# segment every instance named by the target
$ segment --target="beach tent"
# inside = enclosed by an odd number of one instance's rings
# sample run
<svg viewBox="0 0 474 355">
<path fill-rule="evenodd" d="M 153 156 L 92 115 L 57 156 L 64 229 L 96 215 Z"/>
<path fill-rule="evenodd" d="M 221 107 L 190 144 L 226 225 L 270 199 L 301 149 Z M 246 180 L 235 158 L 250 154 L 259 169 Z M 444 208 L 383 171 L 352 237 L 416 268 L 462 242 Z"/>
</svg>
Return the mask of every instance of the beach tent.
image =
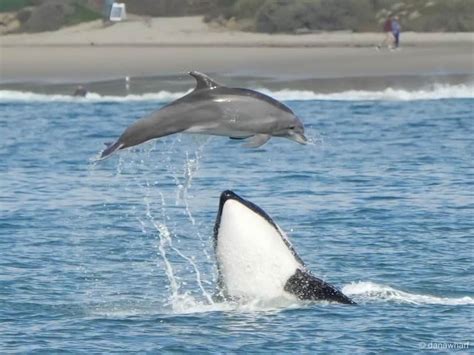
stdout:
<svg viewBox="0 0 474 355">
<path fill-rule="evenodd" d="M 110 13 L 110 15 L 109 20 L 112 21 L 116 22 L 117 21 L 121 21 L 126 19 L 126 7 L 124 3 L 113 3 Z"/>
</svg>

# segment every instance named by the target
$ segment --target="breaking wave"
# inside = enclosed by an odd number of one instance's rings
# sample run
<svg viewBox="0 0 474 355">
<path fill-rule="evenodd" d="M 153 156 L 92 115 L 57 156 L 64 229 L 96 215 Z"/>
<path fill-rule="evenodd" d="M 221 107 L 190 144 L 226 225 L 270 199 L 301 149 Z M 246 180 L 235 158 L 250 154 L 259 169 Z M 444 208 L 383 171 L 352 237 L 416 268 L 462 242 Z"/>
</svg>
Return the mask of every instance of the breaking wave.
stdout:
<svg viewBox="0 0 474 355">
<path fill-rule="evenodd" d="M 106 95 L 102 95 L 93 92 L 89 92 L 86 97 L 75 97 L 71 95 L 59 94 L 42 94 L 30 92 L 7 90 L 0 90 L 0 102 L 18 101 L 37 102 L 81 102 L 85 103 L 89 102 L 93 103 L 98 102 L 117 102 L 140 101 L 148 101 L 167 102 L 175 100 L 186 94 L 188 92 L 176 92 L 162 91 L 155 93 L 147 93 L 139 95 L 116 96 Z"/>
<path fill-rule="evenodd" d="M 342 292 L 358 300 L 377 301 L 390 301 L 402 303 L 419 304 L 459 305 L 470 305 L 474 304 L 474 298 L 467 296 L 456 298 L 441 297 L 430 295 L 414 294 L 392 288 L 392 287 L 371 282 L 357 282 L 346 285 L 342 288 Z"/>
<path fill-rule="evenodd" d="M 408 90 L 388 88 L 380 91 L 353 90 L 335 93 L 320 93 L 308 90 L 296 90 L 286 89 L 273 91 L 263 88 L 256 89 L 279 100 L 286 101 L 305 101 L 312 100 L 347 101 L 400 101 L 423 100 L 474 98 L 474 84 L 445 85 L 437 84 L 425 89 L 415 90 Z M 30 92 L 7 90 L 0 90 L 0 102 L 13 102 L 17 101 L 34 102 L 81 102 L 85 103 L 108 102 L 149 101 L 153 101 L 165 103 L 172 101 L 183 96 L 189 92 L 179 92 L 161 91 L 154 93 L 137 94 L 122 96 L 101 95 L 97 93 L 92 92 L 81 98 L 62 94 L 42 94 Z"/>
<path fill-rule="evenodd" d="M 89 305 L 87 312 L 93 315 L 99 315 L 114 318 L 119 318 L 147 314 L 191 314 L 213 312 L 250 313 L 261 312 L 277 312 L 290 309 L 298 309 L 302 307 L 308 307 L 312 302 L 304 302 L 282 297 L 270 300 L 256 300 L 215 302 L 197 298 L 185 293 L 170 298 L 165 306 L 156 301 L 150 302 L 146 301 L 136 303 L 106 302 Z M 342 292 L 354 299 L 360 305 L 365 303 L 380 302 L 392 302 L 401 304 L 424 305 L 448 305 L 453 306 L 474 305 L 474 298 L 468 296 L 453 298 L 409 293 L 384 285 L 371 282 L 357 282 L 343 286 Z M 317 304 L 331 304 L 326 301 L 318 301 Z"/>
<path fill-rule="evenodd" d="M 318 93 L 311 91 L 299 91 L 291 90 L 269 91 L 263 88 L 261 91 L 274 97 L 281 100 L 317 100 L 350 101 L 403 101 L 426 100 L 474 98 L 474 85 L 467 85 L 463 84 L 457 85 L 444 85 L 438 84 L 428 88 L 417 90 L 410 90 L 386 88 L 385 90 L 378 91 L 352 90 L 335 93 Z"/>
</svg>

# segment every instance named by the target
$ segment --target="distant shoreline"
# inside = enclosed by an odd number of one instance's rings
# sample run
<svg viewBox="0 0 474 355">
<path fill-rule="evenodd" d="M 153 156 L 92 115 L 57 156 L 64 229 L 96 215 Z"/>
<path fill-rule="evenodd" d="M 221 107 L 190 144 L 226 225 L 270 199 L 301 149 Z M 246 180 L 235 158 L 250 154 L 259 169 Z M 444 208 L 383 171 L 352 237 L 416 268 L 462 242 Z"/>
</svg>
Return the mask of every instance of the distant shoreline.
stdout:
<svg viewBox="0 0 474 355">
<path fill-rule="evenodd" d="M 414 87 L 435 81 L 435 77 L 444 82 L 471 82 L 474 74 L 474 33 L 402 33 L 401 41 L 402 49 L 392 52 L 386 49 L 378 51 L 374 48 L 383 38 L 383 33 L 359 33 L 341 32 L 294 35 L 283 34 L 273 35 L 233 31 L 210 27 L 202 22 L 200 17 L 158 18 L 148 21 L 130 21 L 107 27 L 98 22 L 87 23 L 53 32 L 0 36 L 0 89 L 22 83 L 30 86 L 80 83 L 103 82 L 123 79 L 127 76 L 134 78 L 186 77 L 185 73 L 193 69 L 220 77 L 234 78 L 237 82 L 245 77 L 249 85 L 264 78 L 273 83 L 282 82 L 292 86 L 300 85 L 302 89 L 308 87 L 325 91 L 332 89 L 364 89 L 380 87 L 391 84 Z"/>
</svg>

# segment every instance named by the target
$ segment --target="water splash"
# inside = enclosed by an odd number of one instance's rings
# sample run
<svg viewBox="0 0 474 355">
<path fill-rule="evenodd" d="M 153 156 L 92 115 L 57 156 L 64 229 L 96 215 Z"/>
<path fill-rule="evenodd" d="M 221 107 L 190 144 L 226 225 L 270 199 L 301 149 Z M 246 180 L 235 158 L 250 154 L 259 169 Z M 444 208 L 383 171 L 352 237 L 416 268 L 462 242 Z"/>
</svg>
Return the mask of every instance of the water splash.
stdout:
<svg viewBox="0 0 474 355">
<path fill-rule="evenodd" d="M 211 260 L 209 253 L 207 251 L 207 246 L 193 216 L 189 203 L 189 189 L 191 188 L 193 179 L 199 168 L 199 164 L 205 147 L 209 140 L 209 136 L 203 141 L 193 153 L 193 157 L 191 159 L 188 151 L 186 151 L 185 164 L 183 166 L 182 183 L 175 175 L 175 181 L 177 181 L 178 191 L 176 203 L 179 204 L 181 201 L 184 205 L 187 216 L 193 227 L 194 233 L 198 236 L 202 250 L 205 255 L 207 260 Z M 196 281 L 200 289 L 202 294 L 210 304 L 214 303 L 211 296 L 208 294 L 203 285 L 203 279 L 198 267 L 192 258 L 187 257 L 177 250 L 175 251 L 192 266 L 196 276 Z"/>
<path fill-rule="evenodd" d="M 196 225 L 196 221 L 192 213 L 189 203 L 189 189 L 191 188 L 193 179 L 199 169 L 199 164 L 203 154 L 204 149 L 211 137 L 205 137 L 204 142 L 199 145 L 197 149 L 193 154 L 192 158 L 189 157 L 189 153 L 190 152 L 186 151 L 186 157 L 185 162 L 183 168 L 183 177 L 184 181 L 181 183 L 179 183 L 179 193 L 177 197 L 177 205 L 181 201 L 184 205 L 186 213 L 198 237 L 203 251 L 205 255 L 207 260 L 209 261 L 212 259 L 207 251 L 207 246 L 200 231 L 198 226 Z"/>
<path fill-rule="evenodd" d="M 168 282 L 169 294 L 167 298 L 167 304 L 173 311 L 182 312 L 186 309 L 187 305 L 208 305 L 213 304 L 212 297 L 207 291 L 204 285 L 206 281 L 195 258 L 197 253 L 203 252 L 209 261 L 210 260 L 204 241 L 192 213 L 189 203 L 188 193 L 192 185 L 192 180 L 199 168 L 199 163 L 207 140 L 192 153 L 186 151 L 184 155 L 184 162 L 179 158 L 183 153 L 181 149 L 181 136 L 177 135 L 168 144 L 160 145 L 160 150 L 156 149 L 158 142 L 151 142 L 143 146 L 140 151 L 130 154 L 121 154 L 116 168 L 116 177 L 126 176 L 128 185 L 132 184 L 133 191 L 142 191 L 143 197 L 144 211 L 139 207 L 135 210 L 136 218 L 140 225 L 143 233 L 152 235 L 157 241 L 156 246 L 161 268 L 162 266 Z M 169 209 L 169 193 L 176 194 L 175 205 L 183 204 L 192 228 L 189 234 L 198 237 L 203 250 L 194 250 L 193 255 L 187 255 L 174 244 L 179 241 L 176 232 L 180 227 L 173 225 L 174 218 Z M 195 299 L 192 294 L 194 290 L 185 290 L 190 275 L 194 275 L 194 281 L 203 298 L 202 302 Z M 180 270 L 180 265 L 175 256 L 184 260 L 190 273 L 182 274 Z M 175 188 L 170 190 L 161 186 L 170 184 L 170 177 L 175 183 Z M 149 180 L 155 171 L 160 171 L 160 177 Z M 152 232 L 147 231 L 147 226 L 151 226 Z M 180 164 L 184 168 L 181 174 Z M 186 234 L 189 229 L 186 225 Z M 128 174 L 131 170 L 134 174 Z M 155 159 L 158 154 L 159 160 Z"/>
<path fill-rule="evenodd" d="M 165 266 L 166 275 L 170 286 L 171 296 L 171 302 L 179 297 L 179 293 L 180 285 L 177 277 L 175 277 L 171 263 L 168 259 L 166 250 L 167 246 L 172 246 L 171 234 L 168 228 L 165 223 L 156 221 L 152 215 L 151 212 L 149 200 L 146 197 L 144 200 L 146 207 L 146 214 L 147 218 L 151 221 L 159 235 L 159 241 L 158 248 L 162 261 Z M 165 218 L 164 209 L 165 203 L 163 195 L 160 193 L 162 197 L 162 219 L 164 222 Z"/>
<path fill-rule="evenodd" d="M 371 282 L 365 282 L 362 281 L 358 282 L 354 282 L 343 287 L 342 292 L 350 296 L 362 299 L 362 300 L 377 301 L 390 301 L 402 303 L 419 304 L 429 304 L 452 305 L 469 305 L 474 304 L 474 298 L 468 296 L 457 298 L 438 297 L 430 295 L 414 294 L 399 290 L 386 285 L 379 284 Z"/>
</svg>

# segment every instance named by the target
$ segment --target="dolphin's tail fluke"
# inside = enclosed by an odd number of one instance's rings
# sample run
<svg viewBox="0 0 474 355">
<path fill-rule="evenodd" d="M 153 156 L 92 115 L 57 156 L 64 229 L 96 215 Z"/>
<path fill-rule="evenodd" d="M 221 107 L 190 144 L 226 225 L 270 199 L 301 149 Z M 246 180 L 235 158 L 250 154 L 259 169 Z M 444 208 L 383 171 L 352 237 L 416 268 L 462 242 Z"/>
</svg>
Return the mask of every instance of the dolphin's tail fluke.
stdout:
<svg viewBox="0 0 474 355">
<path fill-rule="evenodd" d="M 105 143 L 106 147 L 102 152 L 100 158 L 98 159 L 102 160 L 107 158 L 115 152 L 123 147 L 124 144 L 119 141 L 114 142 L 116 143 Z"/>
</svg>

